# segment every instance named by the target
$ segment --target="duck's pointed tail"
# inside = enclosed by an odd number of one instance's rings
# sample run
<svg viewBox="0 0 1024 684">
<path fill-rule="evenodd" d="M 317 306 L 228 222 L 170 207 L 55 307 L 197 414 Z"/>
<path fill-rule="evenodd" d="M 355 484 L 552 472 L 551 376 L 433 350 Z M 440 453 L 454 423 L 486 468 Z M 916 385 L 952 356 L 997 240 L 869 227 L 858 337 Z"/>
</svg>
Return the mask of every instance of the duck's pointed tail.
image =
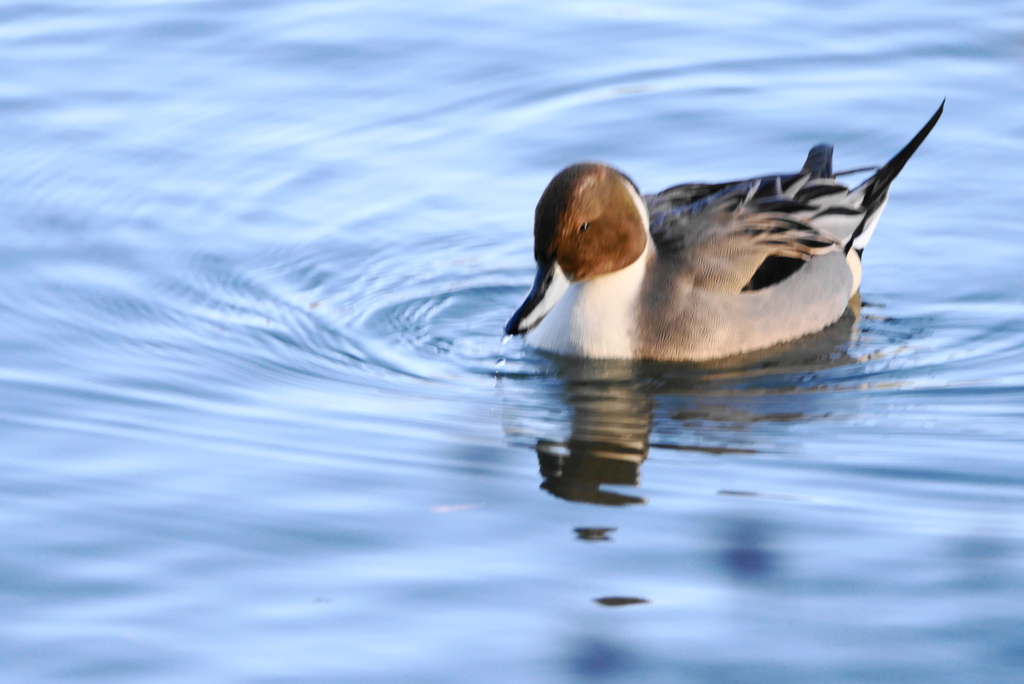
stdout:
<svg viewBox="0 0 1024 684">
<path fill-rule="evenodd" d="M 863 184 L 865 191 L 865 204 L 870 203 L 886 193 L 891 183 L 903 168 L 937 123 L 943 112 L 945 99 L 930 119 L 908 144 L 902 149 L 873 176 Z"/>
<path fill-rule="evenodd" d="M 865 213 L 864 219 L 847 244 L 847 251 L 852 248 L 861 254 L 869 241 L 882 210 L 886 203 L 890 185 L 935 126 L 944 111 L 945 98 L 934 114 L 913 139 L 871 177 L 851 192 L 851 195 L 861 195 L 861 206 Z"/>
</svg>

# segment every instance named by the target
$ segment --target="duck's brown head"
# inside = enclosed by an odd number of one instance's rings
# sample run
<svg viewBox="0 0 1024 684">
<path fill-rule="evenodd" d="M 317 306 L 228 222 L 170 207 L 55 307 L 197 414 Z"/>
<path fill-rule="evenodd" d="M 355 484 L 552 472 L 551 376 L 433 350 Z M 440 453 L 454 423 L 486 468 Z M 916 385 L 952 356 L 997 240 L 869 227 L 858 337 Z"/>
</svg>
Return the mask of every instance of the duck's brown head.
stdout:
<svg viewBox="0 0 1024 684">
<path fill-rule="evenodd" d="M 645 251 L 648 240 L 646 211 L 635 185 L 622 173 L 606 165 L 595 163 L 581 163 L 566 168 L 554 177 L 542 194 L 535 213 L 535 258 L 538 268 L 534 285 L 525 302 L 509 321 L 505 329 L 508 334 L 525 333 L 540 322 L 566 290 L 569 284 L 620 270 L 635 262 Z"/>
</svg>

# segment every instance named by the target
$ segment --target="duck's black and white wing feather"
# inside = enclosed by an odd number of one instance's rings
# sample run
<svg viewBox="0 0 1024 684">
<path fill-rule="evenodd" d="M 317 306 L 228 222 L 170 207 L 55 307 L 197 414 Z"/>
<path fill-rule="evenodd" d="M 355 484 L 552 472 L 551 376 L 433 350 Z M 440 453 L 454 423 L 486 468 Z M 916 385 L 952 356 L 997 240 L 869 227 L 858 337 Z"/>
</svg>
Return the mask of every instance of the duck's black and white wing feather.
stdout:
<svg viewBox="0 0 1024 684">
<path fill-rule="evenodd" d="M 800 172 L 718 184 L 693 183 L 672 187 L 656 195 L 646 197 L 650 216 L 651 234 L 660 253 L 683 260 L 696 285 L 724 292 L 762 289 L 777 283 L 796 272 L 806 260 L 839 249 L 863 253 L 887 201 L 889 185 L 937 122 L 943 110 L 941 105 L 921 131 L 894 157 L 863 183 L 852 189 L 837 180 L 832 168 L 832 146 L 822 144 L 811 149 Z"/>
</svg>

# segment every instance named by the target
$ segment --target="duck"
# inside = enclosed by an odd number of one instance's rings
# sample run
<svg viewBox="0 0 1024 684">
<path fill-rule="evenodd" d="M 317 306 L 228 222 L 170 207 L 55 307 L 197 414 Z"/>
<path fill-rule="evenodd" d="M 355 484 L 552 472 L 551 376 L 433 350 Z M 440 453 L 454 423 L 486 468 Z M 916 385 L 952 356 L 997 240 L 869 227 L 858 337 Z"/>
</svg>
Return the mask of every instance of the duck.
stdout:
<svg viewBox="0 0 1024 684">
<path fill-rule="evenodd" d="M 537 270 L 531 290 L 504 327 L 508 336 L 524 335 L 526 344 L 549 354 L 586 358 L 700 362 L 765 349 L 822 331 L 841 318 L 860 291 L 863 254 L 887 203 L 889 186 L 938 122 L 946 100 L 911 141 L 884 165 L 833 172 L 833 145 L 814 145 L 799 172 L 718 183 L 686 183 L 646 196 L 626 174 L 599 161 L 574 164 L 557 173 L 540 196 L 534 215 L 534 258 Z M 837 179 L 860 171 L 873 174 L 853 189 Z"/>
</svg>

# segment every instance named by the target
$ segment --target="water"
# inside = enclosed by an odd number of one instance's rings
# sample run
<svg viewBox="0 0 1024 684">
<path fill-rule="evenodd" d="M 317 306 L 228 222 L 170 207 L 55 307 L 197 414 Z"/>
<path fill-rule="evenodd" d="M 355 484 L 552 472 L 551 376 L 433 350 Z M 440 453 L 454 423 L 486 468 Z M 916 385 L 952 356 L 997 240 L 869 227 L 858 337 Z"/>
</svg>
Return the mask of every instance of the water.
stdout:
<svg viewBox="0 0 1024 684">
<path fill-rule="evenodd" d="M 528 682 L 1016 682 L 1024 662 L 1024 270 L 1017 192 L 1024 141 L 1024 8 L 1018 3 L 863 3 L 840 12 L 811 3 L 575 3 L 67 2 L 0 7 L 0 142 L 2 457 L 0 485 L 0 654 L 5 682 Z M 899 179 L 865 261 L 864 307 L 821 336 L 772 354 L 698 367 L 559 362 L 500 338 L 501 327 L 530 285 L 532 206 L 552 174 L 571 161 L 600 158 L 624 169 L 648 192 L 685 180 L 716 180 L 795 169 L 812 143 L 834 141 L 838 167 L 880 163 L 902 146 L 946 96 L 947 114 Z"/>
</svg>

